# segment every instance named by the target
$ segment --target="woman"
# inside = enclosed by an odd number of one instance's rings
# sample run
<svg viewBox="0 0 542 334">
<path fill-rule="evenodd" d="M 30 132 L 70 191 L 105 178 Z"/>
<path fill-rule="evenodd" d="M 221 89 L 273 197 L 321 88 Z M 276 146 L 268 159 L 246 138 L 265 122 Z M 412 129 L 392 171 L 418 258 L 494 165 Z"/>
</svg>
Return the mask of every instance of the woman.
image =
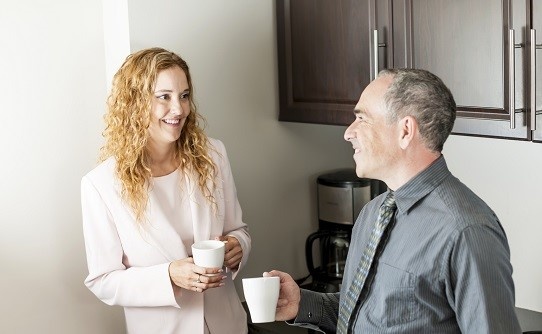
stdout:
<svg viewBox="0 0 542 334">
<path fill-rule="evenodd" d="M 114 77 L 106 116 L 105 143 L 101 151 L 101 163 L 81 179 L 83 223 L 89 274 L 85 281 L 88 288 L 106 304 L 124 306 L 128 333 L 247 333 L 246 317 L 232 281 L 247 260 L 251 245 L 247 227 L 243 222 L 230 167 L 224 146 L 220 141 L 206 137 L 198 123 L 201 117 L 197 112 L 192 93 L 193 89 L 189 69 L 185 61 L 175 54 L 161 48 L 151 48 L 129 55 Z M 220 268 L 204 268 L 195 265 L 191 257 L 191 243 L 208 239 L 216 239 L 225 241 L 224 271 Z"/>
</svg>

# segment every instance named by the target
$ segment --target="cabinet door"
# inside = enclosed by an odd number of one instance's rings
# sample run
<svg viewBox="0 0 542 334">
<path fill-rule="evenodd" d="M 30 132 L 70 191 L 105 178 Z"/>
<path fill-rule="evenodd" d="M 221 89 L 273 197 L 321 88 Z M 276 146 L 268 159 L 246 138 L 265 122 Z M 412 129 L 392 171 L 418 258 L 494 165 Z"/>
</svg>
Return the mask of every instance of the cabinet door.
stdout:
<svg viewBox="0 0 542 334">
<path fill-rule="evenodd" d="M 532 122 L 536 124 L 532 137 L 534 141 L 542 142 L 542 0 L 528 0 L 529 10 L 530 31 L 528 44 L 529 56 L 529 82 L 530 86 L 529 97 L 529 110 L 536 110 L 536 113 L 532 119 Z"/>
<path fill-rule="evenodd" d="M 518 8 L 516 13 L 512 13 L 512 0 L 394 0 L 393 5 L 394 49 L 394 67 L 406 67 L 426 69 L 438 75 L 450 89 L 454 95 L 458 108 L 457 119 L 452 133 L 459 134 L 524 139 L 528 139 L 523 88 L 523 71 L 524 43 L 525 11 Z"/>
<path fill-rule="evenodd" d="M 374 19 L 374 11 L 367 0 L 294 0 L 276 0 L 280 108 L 279 121 L 289 121 L 345 125 L 354 120 L 353 109 L 364 87 L 371 81 L 371 23 Z"/>
</svg>

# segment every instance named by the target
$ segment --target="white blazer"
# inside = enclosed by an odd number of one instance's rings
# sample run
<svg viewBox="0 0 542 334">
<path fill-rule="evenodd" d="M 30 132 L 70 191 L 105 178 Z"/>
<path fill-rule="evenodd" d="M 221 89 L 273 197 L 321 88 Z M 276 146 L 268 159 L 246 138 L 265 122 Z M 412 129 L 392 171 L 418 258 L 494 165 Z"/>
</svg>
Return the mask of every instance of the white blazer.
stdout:
<svg viewBox="0 0 542 334">
<path fill-rule="evenodd" d="M 109 305 L 119 305 L 124 307 L 128 333 L 204 333 L 204 318 L 211 333 L 247 333 L 247 318 L 232 281 L 238 272 L 226 271 L 228 277 L 223 287 L 210 289 L 200 294 L 172 285 L 168 271 L 169 262 L 188 257 L 189 253 L 175 229 L 160 211 L 160 207 L 153 204 L 152 194 L 149 205 L 153 207 L 147 227 L 142 229 L 137 227 L 132 211 L 120 197 L 120 183 L 115 175 L 115 160 L 110 158 L 99 165 L 82 178 L 81 190 L 83 227 L 89 274 L 85 281 L 86 286 L 101 300 Z M 251 241 L 246 224 L 242 223 L 242 214 L 224 144 L 218 140 L 209 139 L 216 152 L 212 152 L 212 157 L 218 168 L 217 188 L 214 194 L 219 210 L 213 210 L 204 197 L 195 180 L 188 178 L 189 195 L 194 237 L 194 241 L 210 239 L 222 235 L 232 235 L 238 239 L 243 250 L 243 256 L 239 269 L 245 265 L 251 248 Z"/>
</svg>

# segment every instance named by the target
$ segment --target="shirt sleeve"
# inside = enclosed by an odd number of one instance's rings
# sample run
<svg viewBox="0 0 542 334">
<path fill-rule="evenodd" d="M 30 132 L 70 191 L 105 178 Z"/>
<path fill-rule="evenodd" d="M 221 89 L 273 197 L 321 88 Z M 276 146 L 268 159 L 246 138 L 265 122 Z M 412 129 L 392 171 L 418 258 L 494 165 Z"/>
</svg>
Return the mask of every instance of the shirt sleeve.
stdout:
<svg viewBox="0 0 542 334">
<path fill-rule="evenodd" d="M 234 279 L 240 270 L 246 265 L 251 248 L 251 238 L 248 232 L 248 227 L 242 220 L 242 211 L 238 200 L 236 188 L 230 164 L 224 144 L 218 140 L 214 140 L 214 146 L 220 154 L 219 161 L 218 167 L 219 166 L 222 179 L 225 205 L 224 228 L 223 234 L 235 237 L 239 242 L 243 252 L 243 256 L 238 268 L 232 271 L 232 279 Z"/>
<path fill-rule="evenodd" d="M 85 280 L 85 284 L 100 300 L 109 305 L 117 305 L 131 307 L 138 307 L 171 306 L 178 307 L 174 292 L 169 276 L 169 263 L 165 263 L 146 267 L 131 267 L 127 269 L 123 262 L 123 251 L 116 227 L 108 208 L 97 189 L 87 177 L 83 177 L 81 184 L 81 192 L 83 229 L 89 274 Z"/>
<path fill-rule="evenodd" d="M 479 224 L 467 228 L 458 233 L 452 251 L 448 271 L 447 298 L 456 315 L 462 333 L 482 333 L 503 334 L 522 333 L 515 312 L 514 284 L 512 278 L 512 267 L 510 263 L 510 254 L 506 237 L 502 228 Z"/>
<path fill-rule="evenodd" d="M 336 332 L 340 293 L 322 293 L 309 290 L 301 289 L 301 299 L 298 314 L 293 322 L 288 322 L 289 324 L 297 326 L 311 329 L 327 333 L 332 333 Z"/>
</svg>

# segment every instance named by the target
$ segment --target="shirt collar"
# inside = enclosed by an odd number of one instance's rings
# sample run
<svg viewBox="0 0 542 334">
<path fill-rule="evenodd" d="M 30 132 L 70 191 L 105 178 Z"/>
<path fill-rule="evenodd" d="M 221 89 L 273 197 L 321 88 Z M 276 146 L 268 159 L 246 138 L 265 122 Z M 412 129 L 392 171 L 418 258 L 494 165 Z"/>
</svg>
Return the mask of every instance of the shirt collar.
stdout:
<svg viewBox="0 0 542 334">
<path fill-rule="evenodd" d="M 451 174 L 447 167 L 444 157 L 442 155 L 433 162 L 433 163 L 395 191 L 395 196 L 398 210 L 402 213 L 406 212 L 421 199 L 431 192 L 447 178 Z"/>
</svg>

